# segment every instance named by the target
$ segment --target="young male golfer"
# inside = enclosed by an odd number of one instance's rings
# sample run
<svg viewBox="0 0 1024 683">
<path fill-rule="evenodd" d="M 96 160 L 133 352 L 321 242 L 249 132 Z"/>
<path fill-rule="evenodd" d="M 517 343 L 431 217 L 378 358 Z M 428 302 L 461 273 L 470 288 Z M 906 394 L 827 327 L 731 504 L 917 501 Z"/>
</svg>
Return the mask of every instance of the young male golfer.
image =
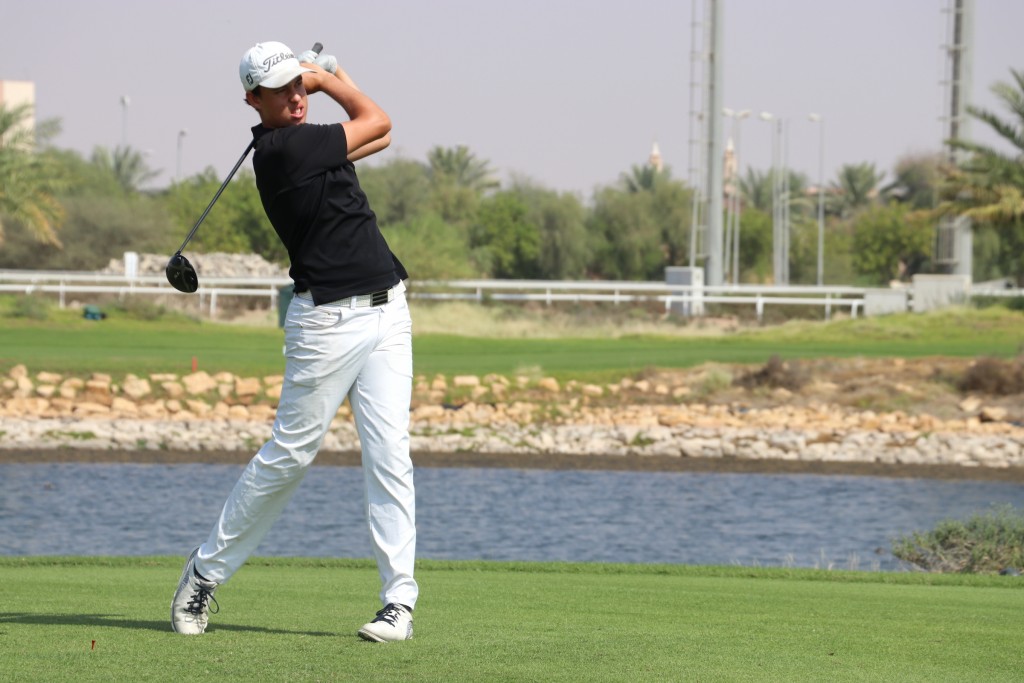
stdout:
<svg viewBox="0 0 1024 683">
<path fill-rule="evenodd" d="M 414 578 L 415 534 L 414 485 L 408 431 L 412 376 L 411 323 L 404 292 L 405 269 L 385 244 L 351 162 L 388 146 L 391 123 L 384 111 L 359 90 L 333 57 L 304 53 L 302 63 L 280 42 L 265 42 L 250 48 L 241 59 L 240 74 L 246 101 L 260 115 L 260 125 L 251 128 L 255 139 L 254 170 L 264 210 L 289 254 L 295 294 L 287 313 L 285 328 L 285 377 L 271 439 L 258 450 L 234 487 L 208 539 L 189 556 L 171 605 L 171 622 L 176 633 L 202 634 L 207 626 L 209 607 L 217 587 L 230 579 L 256 548 L 300 483 L 344 398 L 349 398 L 361 444 L 368 528 L 382 584 L 380 595 L 383 609 L 357 632 L 362 639 L 379 642 L 405 640 L 413 635 L 412 614 L 419 590 Z M 348 120 L 328 125 L 306 124 L 308 95 L 322 92 L 347 114 Z"/>
</svg>

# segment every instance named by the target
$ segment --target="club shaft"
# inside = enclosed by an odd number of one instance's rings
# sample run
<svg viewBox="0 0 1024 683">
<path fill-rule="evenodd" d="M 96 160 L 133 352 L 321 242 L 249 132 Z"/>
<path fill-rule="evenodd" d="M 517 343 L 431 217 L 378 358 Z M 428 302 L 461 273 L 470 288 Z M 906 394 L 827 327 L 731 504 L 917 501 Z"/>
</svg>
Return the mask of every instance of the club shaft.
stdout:
<svg viewBox="0 0 1024 683">
<path fill-rule="evenodd" d="M 238 160 L 225 179 L 219 188 L 211 201 L 190 231 L 176 253 L 181 254 L 185 247 L 194 235 L 198 228 L 207 216 L 218 199 L 248 155 L 253 148 L 255 143 L 255 139 L 250 142 L 242 156 Z"/>
</svg>

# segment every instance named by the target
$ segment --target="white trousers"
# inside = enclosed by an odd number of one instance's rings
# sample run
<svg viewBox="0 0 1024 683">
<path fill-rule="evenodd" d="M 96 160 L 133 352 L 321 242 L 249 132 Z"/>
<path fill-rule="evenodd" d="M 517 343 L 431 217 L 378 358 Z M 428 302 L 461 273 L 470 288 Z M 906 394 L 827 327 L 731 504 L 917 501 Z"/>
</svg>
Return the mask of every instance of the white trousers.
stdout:
<svg viewBox="0 0 1024 683">
<path fill-rule="evenodd" d="M 344 398 L 348 395 L 361 445 L 367 521 L 373 551 L 382 582 L 381 604 L 397 602 L 414 608 L 419 590 L 414 578 L 415 538 L 415 500 L 412 464 L 409 451 L 409 416 L 412 382 L 411 321 L 402 283 L 393 300 L 381 306 L 352 307 L 346 300 L 314 307 L 312 300 L 294 296 L 286 315 L 285 334 L 286 372 L 271 438 L 253 457 L 233 489 L 208 540 L 198 550 L 197 569 L 205 578 L 220 583 L 226 582 L 253 553 L 302 480 Z"/>
</svg>

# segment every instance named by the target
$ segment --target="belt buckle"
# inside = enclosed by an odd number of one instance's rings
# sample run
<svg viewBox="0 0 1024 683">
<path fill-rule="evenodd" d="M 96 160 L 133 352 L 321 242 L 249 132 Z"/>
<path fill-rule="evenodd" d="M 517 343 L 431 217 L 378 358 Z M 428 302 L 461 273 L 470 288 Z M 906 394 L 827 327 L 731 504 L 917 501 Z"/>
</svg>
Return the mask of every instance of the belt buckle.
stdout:
<svg viewBox="0 0 1024 683">
<path fill-rule="evenodd" d="M 380 306 L 388 303 L 389 299 L 389 290 L 383 290 L 371 294 L 371 306 Z"/>
</svg>

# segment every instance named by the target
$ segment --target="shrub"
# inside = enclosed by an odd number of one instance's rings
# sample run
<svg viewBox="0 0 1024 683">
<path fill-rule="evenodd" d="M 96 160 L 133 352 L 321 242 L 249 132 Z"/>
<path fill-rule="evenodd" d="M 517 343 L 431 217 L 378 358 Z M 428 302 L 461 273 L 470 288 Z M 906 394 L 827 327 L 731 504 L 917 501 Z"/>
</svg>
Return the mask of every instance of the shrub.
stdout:
<svg viewBox="0 0 1024 683">
<path fill-rule="evenodd" d="M 782 388 L 792 391 L 799 390 L 808 380 L 796 362 L 785 362 L 777 355 L 773 355 L 760 370 L 744 374 L 733 381 L 734 385 L 750 389 L 759 387 L 776 388 Z"/>
<path fill-rule="evenodd" d="M 892 542 L 892 554 L 899 559 L 917 566 L 926 571 L 942 573 L 996 573 L 1008 569 L 1024 568 L 1024 516 L 1010 505 L 995 506 L 987 513 L 973 516 L 966 521 L 944 520 L 928 533 L 915 532 L 908 536 L 899 537 Z"/>
<path fill-rule="evenodd" d="M 50 317 L 50 312 L 53 306 L 52 302 L 44 298 L 35 296 L 17 296 L 8 312 L 8 317 L 36 320 L 46 320 Z"/>
<path fill-rule="evenodd" d="M 1024 392 L 1024 363 L 1004 360 L 991 357 L 986 357 L 978 360 L 967 369 L 958 384 L 958 388 L 963 392 L 975 392 L 993 395 L 1010 395 Z"/>
</svg>

